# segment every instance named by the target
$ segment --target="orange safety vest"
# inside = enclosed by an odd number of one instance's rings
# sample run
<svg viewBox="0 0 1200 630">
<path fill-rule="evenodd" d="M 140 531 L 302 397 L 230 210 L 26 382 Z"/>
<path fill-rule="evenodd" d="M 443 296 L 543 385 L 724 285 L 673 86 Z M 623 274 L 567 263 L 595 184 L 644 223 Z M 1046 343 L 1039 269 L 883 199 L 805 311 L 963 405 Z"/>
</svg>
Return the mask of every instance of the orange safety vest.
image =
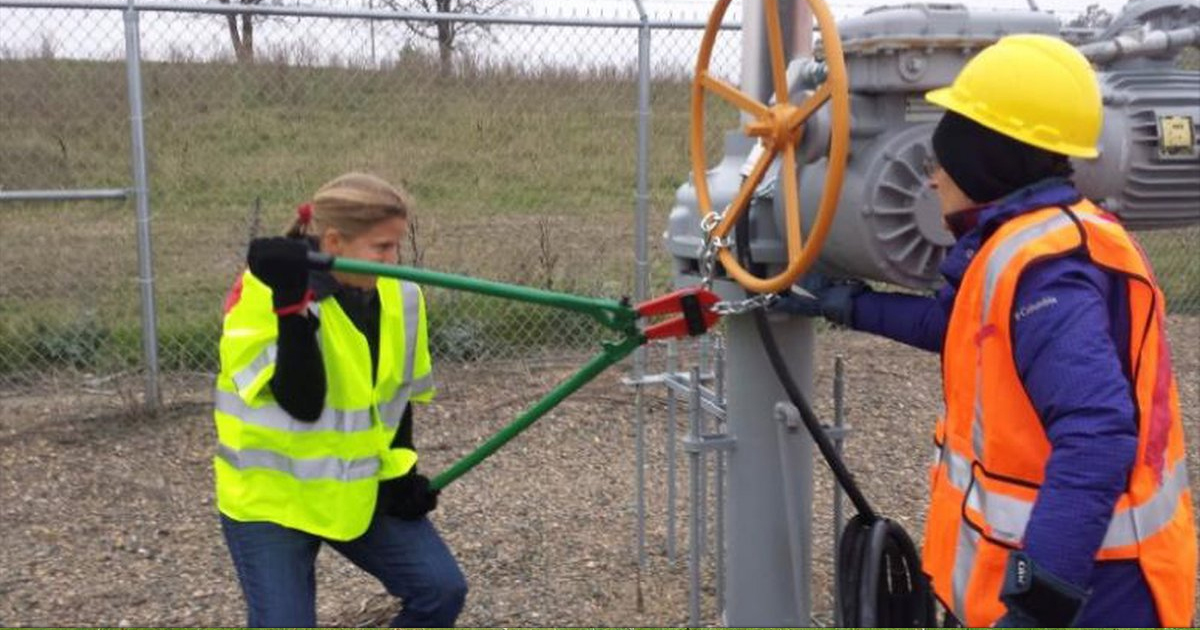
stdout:
<svg viewBox="0 0 1200 630">
<path fill-rule="evenodd" d="M 931 502 L 926 525 L 923 564 L 939 600 L 968 627 L 990 627 L 1006 610 L 999 597 L 1010 550 L 1020 548 L 1051 450 L 1043 425 L 1024 389 L 1013 358 L 1010 326 L 1018 280 L 1029 266 L 1047 258 L 1084 251 L 1097 266 L 1127 278 L 1131 319 L 1129 354 L 1138 415 L 1138 442 L 1136 459 L 1096 560 L 1137 560 L 1148 583 L 1161 623 L 1167 626 L 1189 626 L 1192 622 L 1197 574 L 1197 538 L 1187 477 L 1183 428 L 1164 326 L 1165 302 L 1143 253 L 1115 218 L 1085 200 L 1069 208 L 1050 207 L 1024 214 L 1005 223 L 984 245 L 970 264 L 959 288 L 946 333 L 942 364 L 946 413 L 935 429 L 936 458 L 931 470 Z"/>
</svg>

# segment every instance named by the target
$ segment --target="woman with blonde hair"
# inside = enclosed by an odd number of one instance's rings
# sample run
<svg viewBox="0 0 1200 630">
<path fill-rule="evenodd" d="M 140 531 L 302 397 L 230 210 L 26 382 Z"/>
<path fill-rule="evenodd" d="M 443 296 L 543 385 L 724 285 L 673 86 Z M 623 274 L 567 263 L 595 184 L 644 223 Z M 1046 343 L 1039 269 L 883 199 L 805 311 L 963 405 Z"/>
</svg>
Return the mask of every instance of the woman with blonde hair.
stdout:
<svg viewBox="0 0 1200 630">
<path fill-rule="evenodd" d="M 406 193 L 375 176 L 350 172 L 323 185 L 309 203 L 301 204 L 286 236 L 255 239 L 249 246 L 247 270 L 238 278 L 225 303 L 215 407 L 218 447 L 214 462 L 217 502 L 226 539 L 248 607 L 249 627 L 315 627 L 315 558 L 325 543 L 378 579 L 404 605 L 393 626 L 452 626 L 463 605 L 467 588 L 462 571 L 426 514 L 436 507 L 438 494 L 417 470 L 412 403 L 428 403 L 434 395 L 424 301 L 418 285 L 387 278 L 308 270 L 309 251 L 388 264 L 398 263 L 410 205 Z"/>
</svg>

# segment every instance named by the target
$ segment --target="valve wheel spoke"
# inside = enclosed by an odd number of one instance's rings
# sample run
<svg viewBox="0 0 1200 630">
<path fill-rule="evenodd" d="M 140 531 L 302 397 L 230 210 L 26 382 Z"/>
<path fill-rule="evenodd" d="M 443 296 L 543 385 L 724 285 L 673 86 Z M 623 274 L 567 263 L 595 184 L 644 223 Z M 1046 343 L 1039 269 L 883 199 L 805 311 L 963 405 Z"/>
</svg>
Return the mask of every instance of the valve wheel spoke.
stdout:
<svg viewBox="0 0 1200 630">
<path fill-rule="evenodd" d="M 728 247 L 719 247 L 716 253 L 728 275 L 746 289 L 758 293 L 774 293 L 785 289 L 813 264 L 830 229 L 837 206 L 849 151 L 849 102 L 848 83 L 840 40 L 833 17 L 823 0 L 806 0 L 821 31 L 828 73 L 825 81 L 797 106 L 789 101 L 786 71 L 785 44 L 778 11 L 778 0 L 764 0 L 765 24 L 775 102 L 769 106 L 708 72 L 715 39 L 730 0 L 717 0 L 708 20 L 700 48 L 692 90 L 692 114 L 690 138 L 692 179 L 701 216 L 710 216 L 712 201 L 708 189 L 704 131 L 704 94 L 710 91 L 753 118 L 744 128 L 746 135 L 758 138 L 762 152 L 727 208 L 718 214 L 722 219 L 711 230 L 710 237 L 723 240 L 746 208 L 772 163 L 782 154 L 779 175 L 782 179 L 780 192 L 784 197 L 784 230 L 788 260 L 782 273 L 769 278 L 758 278 L 744 269 Z M 821 198 L 805 240 L 799 193 L 797 146 L 804 133 L 804 122 L 828 103 L 830 107 L 829 153 Z"/>
<path fill-rule="evenodd" d="M 706 72 L 697 77 L 702 86 L 719 96 L 737 108 L 760 119 L 767 117 L 770 109 L 762 103 L 730 84 Z"/>
</svg>

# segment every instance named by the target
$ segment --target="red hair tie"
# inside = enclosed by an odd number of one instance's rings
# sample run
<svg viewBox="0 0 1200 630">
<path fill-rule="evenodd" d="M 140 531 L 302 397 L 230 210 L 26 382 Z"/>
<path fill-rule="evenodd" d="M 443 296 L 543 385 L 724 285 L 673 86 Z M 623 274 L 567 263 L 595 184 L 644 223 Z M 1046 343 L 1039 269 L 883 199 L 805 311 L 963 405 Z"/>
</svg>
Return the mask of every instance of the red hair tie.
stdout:
<svg viewBox="0 0 1200 630">
<path fill-rule="evenodd" d="M 313 215 L 313 207 L 311 203 L 302 203 L 297 208 L 297 216 L 301 225 L 308 225 L 311 223 Z"/>
</svg>

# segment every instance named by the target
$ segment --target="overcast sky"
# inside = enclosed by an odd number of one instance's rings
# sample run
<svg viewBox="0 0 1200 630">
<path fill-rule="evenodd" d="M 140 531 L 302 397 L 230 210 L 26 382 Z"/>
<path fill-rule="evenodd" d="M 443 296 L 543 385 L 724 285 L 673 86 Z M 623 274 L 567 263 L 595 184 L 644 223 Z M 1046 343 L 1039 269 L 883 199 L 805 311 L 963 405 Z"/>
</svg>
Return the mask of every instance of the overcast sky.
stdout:
<svg viewBox="0 0 1200 630">
<path fill-rule="evenodd" d="M 532 8 L 553 11 L 567 11 L 571 12 L 588 11 L 610 15 L 637 15 L 633 0 L 519 0 Z M 702 16 L 707 14 L 714 4 L 713 0 L 643 0 L 647 12 L 656 17 Z M 1124 4 L 1124 0 L 1036 0 L 1040 9 L 1073 15 L 1084 11 L 1089 4 L 1097 4 L 1114 13 Z M 827 0 L 836 17 L 861 14 L 865 9 L 880 5 L 901 3 L 866 0 Z M 967 0 L 961 3 L 973 8 L 1028 9 L 1027 0 Z M 732 0 L 730 7 L 730 12 L 740 10 L 741 0 Z"/>
<path fill-rule="evenodd" d="M 256 48 L 269 56 L 282 50 L 288 59 L 300 59 L 306 63 L 368 66 L 391 59 L 406 45 L 430 46 L 398 23 L 374 23 L 361 20 L 300 19 L 266 20 L 255 29 Z M 483 59 L 532 67 L 609 67 L 630 68 L 636 65 L 637 44 L 635 30 L 494 26 L 490 40 L 471 43 L 466 47 Z M 120 11 L 38 10 L 0 8 L 0 56 L 52 55 L 61 57 L 117 60 L 124 56 L 123 26 Z M 143 57 L 147 59 L 201 61 L 230 55 L 231 48 L 225 23 L 221 17 L 172 13 L 146 13 L 141 17 Z M 589 17 L 598 20 L 635 19 L 637 15 L 634 0 L 513 0 L 512 9 L 535 16 Z M 701 35 L 696 30 L 660 30 L 653 35 L 652 54 L 655 72 L 689 73 Z M 714 0 L 643 0 L 647 11 L 656 21 L 704 22 Z M 1040 9 L 1069 19 L 1094 2 L 1116 14 L 1122 0 L 1036 0 Z M 905 4 L 905 0 L 837 0 L 829 5 L 838 19 L 860 15 L 867 9 L 883 5 Z M 282 0 L 281 4 L 363 8 L 383 5 L 383 0 Z M 965 0 L 969 8 L 1000 10 L 1029 10 L 1028 0 Z M 726 46 L 714 58 L 714 68 L 720 75 L 736 71 L 738 48 Z M 725 21 L 738 21 L 742 0 L 733 0 Z M 202 4 L 205 0 L 180 0 Z"/>
</svg>

